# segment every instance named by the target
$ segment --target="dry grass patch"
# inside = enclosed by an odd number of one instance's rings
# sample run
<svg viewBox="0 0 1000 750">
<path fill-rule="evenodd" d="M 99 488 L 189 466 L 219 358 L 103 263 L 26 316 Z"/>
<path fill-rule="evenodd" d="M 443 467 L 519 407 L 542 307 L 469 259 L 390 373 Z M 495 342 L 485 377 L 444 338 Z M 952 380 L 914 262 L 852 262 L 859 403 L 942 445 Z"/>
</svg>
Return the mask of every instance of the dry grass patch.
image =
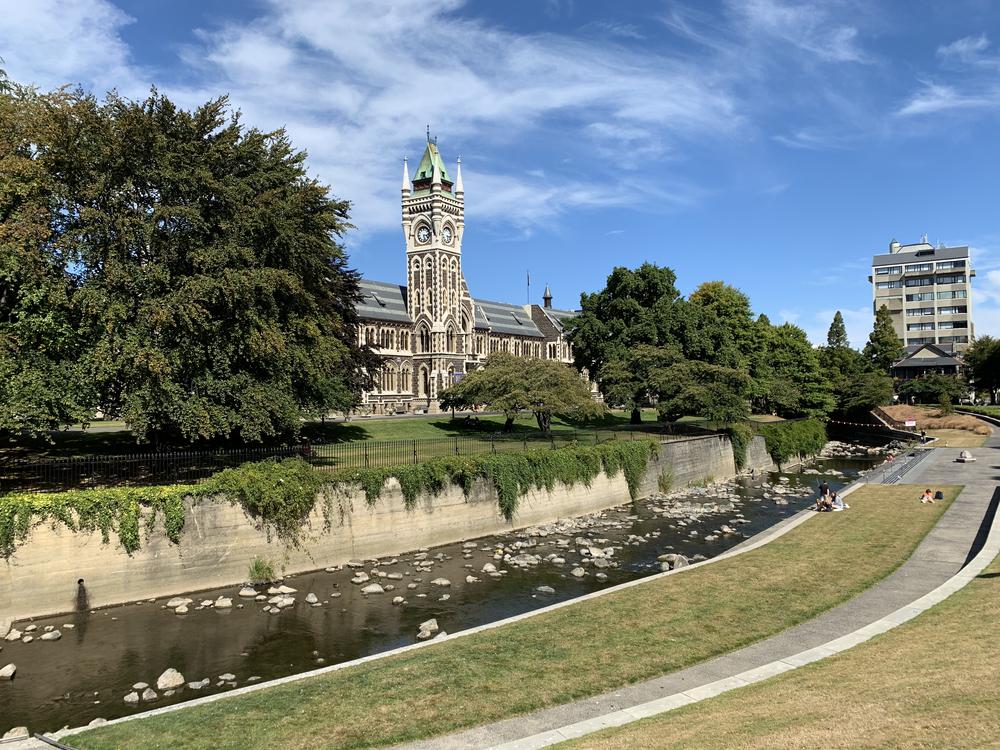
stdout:
<svg viewBox="0 0 1000 750">
<path fill-rule="evenodd" d="M 982 447 L 985 443 L 988 437 L 983 435 L 973 434 L 965 430 L 947 429 L 936 429 L 927 431 L 927 436 L 937 438 L 937 441 L 933 443 L 933 447 L 962 448 L 973 448 Z"/>
<path fill-rule="evenodd" d="M 71 743 L 82 750 L 118 748 L 220 749 L 325 748 L 371 748 L 433 736 L 601 693 L 622 685 L 668 673 L 765 638 L 843 602 L 883 578 L 904 561 L 957 495 L 958 487 L 943 488 L 946 500 L 930 506 L 917 503 L 922 486 L 866 486 L 851 496 L 851 511 L 819 515 L 764 547 L 736 557 L 464 638 L 310 679 L 151 718 L 93 730 L 73 737 Z"/>
<path fill-rule="evenodd" d="M 942 414 L 940 409 L 928 407 L 900 405 L 882 407 L 892 418 L 902 422 L 912 420 L 916 421 L 917 429 L 934 430 L 961 430 L 988 437 L 991 433 L 991 426 L 973 416 L 962 414 Z"/>
<path fill-rule="evenodd" d="M 909 623 L 845 653 L 755 685 L 636 724 L 558 746 L 578 750 L 630 750 L 634 748 L 704 750 L 726 747 L 759 750 L 788 750 L 820 748 L 1000 748 L 1000 682 L 997 678 L 1000 659 L 1000 641 L 996 636 L 996 624 L 1000 618 L 1000 563 L 997 559 L 986 571 L 962 590 Z"/>
</svg>

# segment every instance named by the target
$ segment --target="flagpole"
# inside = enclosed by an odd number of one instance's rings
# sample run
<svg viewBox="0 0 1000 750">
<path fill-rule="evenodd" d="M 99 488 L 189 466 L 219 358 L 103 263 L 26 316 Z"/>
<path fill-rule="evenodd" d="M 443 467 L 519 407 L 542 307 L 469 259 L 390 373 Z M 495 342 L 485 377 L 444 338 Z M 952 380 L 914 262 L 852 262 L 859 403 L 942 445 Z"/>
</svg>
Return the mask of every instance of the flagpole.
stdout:
<svg viewBox="0 0 1000 750">
<path fill-rule="evenodd" d="M 530 269 L 526 273 L 527 282 L 526 289 L 526 304 L 530 304 Z"/>
</svg>

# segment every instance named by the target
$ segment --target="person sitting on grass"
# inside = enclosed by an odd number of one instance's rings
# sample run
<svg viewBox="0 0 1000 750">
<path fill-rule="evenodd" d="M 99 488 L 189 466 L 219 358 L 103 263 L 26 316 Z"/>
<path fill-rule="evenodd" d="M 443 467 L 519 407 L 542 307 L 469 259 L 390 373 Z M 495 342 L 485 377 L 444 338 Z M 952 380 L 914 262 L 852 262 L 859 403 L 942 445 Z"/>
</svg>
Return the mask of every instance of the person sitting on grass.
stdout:
<svg viewBox="0 0 1000 750">
<path fill-rule="evenodd" d="M 920 500 L 921 503 L 936 503 L 932 491 L 928 487 L 923 494 Z"/>
<path fill-rule="evenodd" d="M 849 508 L 850 506 L 844 502 L 842 498 L 834 491 L 830 497 L 831 511 L 841 511 Z"/>
</svg>

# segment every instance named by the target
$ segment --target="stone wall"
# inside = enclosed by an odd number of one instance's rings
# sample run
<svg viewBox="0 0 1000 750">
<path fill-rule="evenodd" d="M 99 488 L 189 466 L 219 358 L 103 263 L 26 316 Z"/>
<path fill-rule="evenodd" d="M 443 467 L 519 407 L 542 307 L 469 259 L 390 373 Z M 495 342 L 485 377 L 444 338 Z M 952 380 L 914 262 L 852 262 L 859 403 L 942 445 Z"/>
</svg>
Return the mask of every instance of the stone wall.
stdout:
<svg viewBox="0 0 1000 750">
<path fill-rule="evenodd" d="M 11 558 L 0 564 L 0 615 L 20 618 L 68 612 L 83 606 L 91 608 L 123 602 L 239 583 L 245 580 L 250 562 L 256 555 L 273 561 L 284 573 L 302 572 L 342 563 L 353 558 L 371 558 L 472 538 L 593 512 L 630 501 L 624 476 L 609 478 L 601 473 L 590 486 L 558 487 L 551 491 L 533 491 L 521 499 L 513 524 L 499 514 L 493 487 L 481 481 L 468 497 L 455 486 L 435 497 L 424 497 L 411 509 L 406 509 L 398 484 L 391 479 L 375 506 L 368 506 L 362 492 L 334 492 L 329 500 L 333 511 L 328 528 L 319 502 L 304 530 L 302 546 L 293 550 L 259 530 L 238 505 L 219 498 L 188 501 L 186 521 L 180 544 L 171 544 L 159 527 L 143 540 L 141 548 L 130 556 L 115 542 L 103 545 L 100 533 L 71 532 L 60 524 L 38 525 Z M 639 494 L 645 497 L 657 491 L 661 476 L 669 476 L 673 487 L 734 477 L 736 472 L 728 437 L 710 436 L 665 442 L 649 466 Z M 87 602 L 78 601 L 78 579 L 83 579 Z"/>
</svg>

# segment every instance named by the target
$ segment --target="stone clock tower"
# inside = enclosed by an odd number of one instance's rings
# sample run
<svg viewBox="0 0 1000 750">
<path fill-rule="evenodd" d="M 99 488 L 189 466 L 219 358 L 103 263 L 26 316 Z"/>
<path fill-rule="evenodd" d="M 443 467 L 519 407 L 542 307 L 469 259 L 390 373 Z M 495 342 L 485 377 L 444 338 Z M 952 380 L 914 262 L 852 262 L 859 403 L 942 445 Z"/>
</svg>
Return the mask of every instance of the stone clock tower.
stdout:
<svg viewBox="0 0 1000 750">
<path fill-rule="evenodd" d="M 426 147 L 411 183 L 407 162 L 404 158 L 402 188 L 402 225 L 406 248 L 407 270 L 407 307 L 413 323 L 413 363 L 414 391 L 418 404 L 425 399 L 427 408 L 436 409 L 438 393 L 463 375 L 466 355 L 472 342 L 473 314 L 472 300 L 462 272 L 461 251 L 464 228 L 464 192 L 459 158 L 453 182 L 444 164 L 435 142 L 428 136 Z"/>
</svg>

